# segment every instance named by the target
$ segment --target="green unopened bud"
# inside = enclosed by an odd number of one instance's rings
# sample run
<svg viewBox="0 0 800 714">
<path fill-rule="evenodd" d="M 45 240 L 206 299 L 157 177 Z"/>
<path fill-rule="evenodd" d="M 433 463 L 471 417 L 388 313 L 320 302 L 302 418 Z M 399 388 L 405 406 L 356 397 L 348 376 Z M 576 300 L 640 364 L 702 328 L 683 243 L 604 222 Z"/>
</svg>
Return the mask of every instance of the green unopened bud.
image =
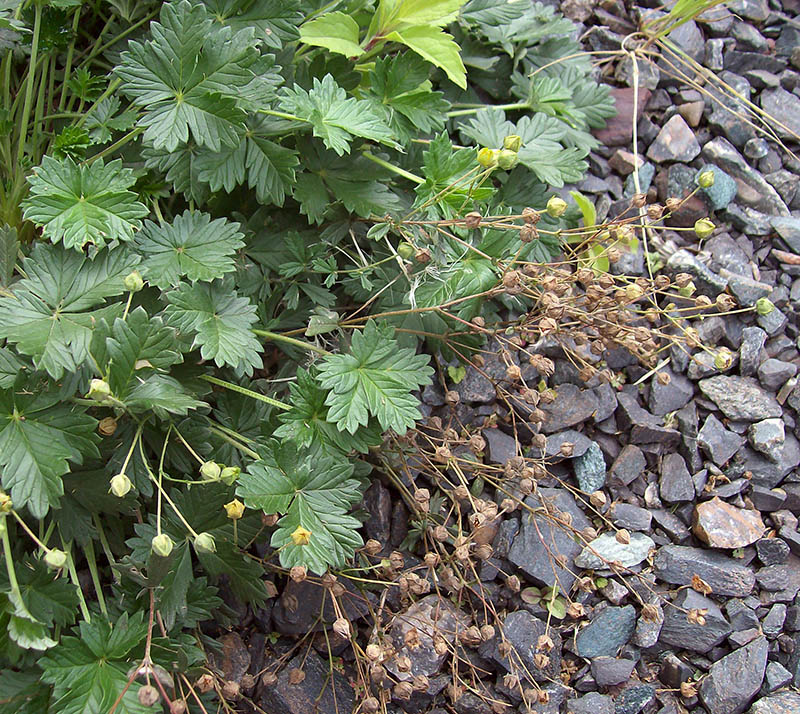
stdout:
<svg viewBox="0 0 800 714">
<path fill-rule="evenodd" d="M 715 354 L 714 364 L 715 368 L 721 371 L 727 370 L 733 364 L 733 354 L 728 350 L 724 348 Z"/>
<path fill-rule="evenodd" d="M 216 551 L 215 539 L 210 533 L 204 532 L 197 535 L 194 539 L 194 544 L 195 550 L 199 553 L 215 553 Z"/>
<path fill-rule="evenodd" d="M 171 553 L 174 547 L 174 544 L 170 536 L 165 533 L 153 537 L 151 544 L 151 551 L 155 554 L 161 557 L 168 557 Z"/>
<path fill-rule="evenodd" d="M 756 301 L 756 312 L 760 315 L 765 316 L 771 313 L 775 308 L 774 304 L 766 297 L 762 297 Z"/>
<path fill-rule="evenodd" d="M 511 170 L 518 162 L 518 157 L 517 152 L 507 149 L 499 150 L 497 157 L 497 162 L 499 167 L 504 170 Z"/>
<path fill-rule="evenodd" d="M 9 495 L 4 492 L 5 491 L 0 490 L 0 513 L 5 513 L 10 512 L 13 506 L 13 502 Z"/>
<path fill-rule="evenodd" d="M 62 550 L 53 548 L 49 550 L 44 557 L 45 564 L 50 568 L 56 570 L 63 568 L 67 561 L 67 554 Z"/>
<path fill-rule="evenodd" d="M 707 170 L 700 173 L 697 178 L 697 183 L 699 187 L 704 189 L 709 188 L 713 186 L 715 181 L 715 176 L 714 172 L 710 170 Z"/>
<path fill-rule="evenodd" d="M 91 379 L 90 386 L 87 398 L 99 401 L 104 401 L 111 396 L 111 389 L 109 385 L 105 380 L 99 379 Z"/>
<path fill-rule="evenodd" d="M 227 485 L 231 485 L 236 482 L 238 478 L 241 471 L 239 467 L 229 466 L 222 469 L 220 476 L 220 480 Z"/>
<path fill-rule="evenodd" d="M 398 254 L 404 259 L 408 260 L 414 255 L 415 251 L 414 247 L 409 243 L 404 241 L 399 244 L 397 250 Z"/>
<path fill-rule="evenodd" d="M 477 162 L 485 168 L 491 168 L 497 165 L 497 150 L 486 148 L 482 148 L 477 151 Z"/>
<path fill-rule="evenodd" d="M 549 215 L 554 218 L 558 218 L 564 214 L 568 206 L 568 205 L 563 199 L 558 196 L 552 196 L 547 203 L 546 210 Z"/>
<path fill-rule="evenodd" d="M 215 481 L 219 480 L 222 469 L 220 465 L 212 461 L 205 461 L 200 468 L 200 473 L 204 480 L 211 481 Z"/>
<path fill-rule="evenodd" d="M 117 473 L 110 481 L 110 487 L 109 491 L 114 495 L 121 498 L 128 494 L 132 488 L 132 484 L 128 476 L 124 473 Z"/>
<path fill-rule="evenodd" d="M 516 152 L 520 149 L 522 142 L 520 135 L 509 135 L 504 138 L 503 144 L 503 148 L 511 151 Z"/>
<path fill-rule="evenodd" d="M 682 287 L 678 287 L 677 293 L 683 297 L 689 297 L 695 293 L 696 289 L 695 282 L 691 281 Z"/>
<path fill-rule="evenodd" d="M 223 507 L 228 518 L 234 520 L 238 520 L 243 516 L 245 509 L 244 504 L 237 499 L 234 500 L 226 504 Z"/>
<path fill-rule="evenodd" d="M 134 270 L 124 278 L 123 283 L 126 290 L 133 293 L 141 291 L 144 286 L 144 281 L 141 275 L 138 271 Z"/>
<path fill-rule="evenodd" d="M 709 218 L 702 218 L 695 221 L 694 227 L 695 235 L 702 240 L 708 238 L 712 234 L 716 227 L 714 223 Z"/>
</svg>

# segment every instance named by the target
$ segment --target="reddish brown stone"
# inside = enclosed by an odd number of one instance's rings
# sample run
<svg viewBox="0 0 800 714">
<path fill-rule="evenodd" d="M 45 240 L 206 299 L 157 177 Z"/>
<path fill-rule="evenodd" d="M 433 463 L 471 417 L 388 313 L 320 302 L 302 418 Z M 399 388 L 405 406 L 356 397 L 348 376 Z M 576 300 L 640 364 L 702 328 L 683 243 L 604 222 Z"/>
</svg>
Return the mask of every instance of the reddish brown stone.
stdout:
<svg viewBox="0 0 800 714">
<path fill-rule="evenodd" d="M 611 89 L 611 95 L 614 99 L 617 112 L 616 116 L 609 118 L 605 128 L 593 130 L 593 134 L 598 141 L 607 146 L 628 146 L 632 139 L 632 122 L 634 95 L 633 87 Z M 640 87 L 638 97 L 638 108 L 637 117 L 640 117 L 651 93 L 649 89 Z"/>
<path fill-rule="evenodd" d="M 693 531 L 698 538 L 713 547 L 718 548 L 740 548 L 753 543 L 761 537 L 765 529 L 760 513 L 756 510 L 739 509 L 716 497 L 712 500 L 696 505 L 693 517 Z"/>
</svg>

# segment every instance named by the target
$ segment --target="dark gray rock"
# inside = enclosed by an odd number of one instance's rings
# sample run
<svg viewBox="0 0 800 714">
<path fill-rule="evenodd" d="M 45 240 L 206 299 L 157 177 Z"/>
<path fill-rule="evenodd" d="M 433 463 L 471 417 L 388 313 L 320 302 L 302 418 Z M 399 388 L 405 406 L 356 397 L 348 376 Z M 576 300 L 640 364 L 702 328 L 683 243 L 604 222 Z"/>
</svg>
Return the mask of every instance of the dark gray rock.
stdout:
<svg viewBox="0 0 800 714">
<path fill-rule="evenodd" d="M 767 456 L 772 461 L 776 463 L 780 462 L 786 440 L 785 429 L 785 425 L 782 419 L 776 418 L 761 420 L 751 425 L 748 430 L 748 438 L 753 448 Z"/>
<path fill-rule="evenodd" d="M 650 412 L 655 415 L 661 416 L 671 412 L 678 411 L 690 401 L 694 393 L 694 386 L 690 380 L 680 373 L 676 373 L 667 367 L 660 371 L 669 377 L 669 382 L 663 385 L 655 375 L 652 379 L 648 403 Z"/>
<path fill-rule="evenodd" d="M 656 525 L 662 529 L 667 534 L 671 540 L 681 543 L 685 541 L 689 536 L 690 532 L 685 523 L 672 512 L 663 508 L 652 508 L 651 514 Z"/>
<path fill-rule="evenodd" d="M 572 457 L 578 457 L 583 456 L 592 444 L 592 441 L 582 433 L 571 429 L 548 436 L 545 449 L 543 455 L 548 458 L 562 458 L 562 453 L 561 449 L 563 444 L 573 444 Z M 532 448 L 533 455 L 540 455 L 535 448 Z"/>
<path fill-rule="evenodd" d="M 769 174 L 765 175 L 766 180 L 776 189 L 784 202 L 794 209 L 793 202 L 797 194 L 798 187 L 800 186 L 800 177 L 783 168 Z"/>
<path fill-rule="evenodd" d="M 710 714 L 742 714 L 758 691 L 763 681 L 767 660 L 768 646 L 765 638 L 759 637 L 747 645 L 718 660 L 711 667 L 699 690 L 700 699 Z"/>
<path fill-rule="evenodd" d="M 632 673 L 635 663 L 633 660 L 610 657 L 595 657 L 591 663 L 591 668 L 592 674 L 598 686 L 603 688 L 620 684 L 628 681 Z"/>
<path fill-rule="evenodd" d="M 784 312 L 777 308 L 773 308 L 769 313 L 757 315 L 757 323 L 761 328 L 765 330 L 768 335 L 773 336 L 783 331 L 788 321 L 788 317 Z"/>
<path fill-rule="evenodd" d="M 732 13 L 748 20 L 759 22 L 763 22 L 769 17 L 770 11 L 766 0 L 731 0 L 726 6 Z"/>
<path fill-rule="evenodd" d="M 733 559 L 719 553 L 686 546 L 668 545 L 659 549 L 654 560 L 655 575 L 663 582 L 678 585 L 691 585 L 693 575 L 697 575 L 709 585 L 715 595 L 744 597 L 750 594 L 755 584 L 755 576 L 753 570 Z"/>
<path fill-rule="evenodd" d="M 791 363 L 776 359 L 770 358 L 761 363 L 757 372 L 759 380 L 764 388 L 770 391 L 777 392 L 783 384 L 797 373 L 797 366 Z"/>
<path fill-rule="evenodd" d="M 624 447 L 615 460 L 610 469 L 610 479 L 612 485 L 629 485 L 643 472 L 646 467 L 646 459 L 641 449 L 637 445 L 629 444 Z"/>
<path fill-rule="evenodd" d="M 772 230 L 771 216 L 763 212 L 757 210 L 749 206 L 732 203 L 722 213 L 722 218 L 737 230 L 748 236 L 765 236 L 770 234 Z"/>
<path fill-rule="evenodd" d="M 763 633 L 770 639 L 777 637 L 782 631 L 786 616 L 787 606 L 783 603 L 775 603 L 764 618 L 761 624 Z"/>
<path fill-rule="evenodd" d="M 792 674 L 782 665 L 778 661 L 773 661 L 768 663 L 766 670 L 763 688 L 765 691 L 770 693 L 782 688 L 790 684 L 792 680 Z M 797 705 L 800 706 L 800 700 Z"/>
<path fill-rule="evenodd" d="M 561 638 L 556 630 L 548 627 L 545 623 L 524 610 L 518 610 L 506 616 L 503 626 L 503 632 L 506 640 L 512 645 L 512 650 L 507 657 L 502 657 L 496 645 L 493 654 L 494 660 L 508 671 L 516 674 L 522 678 L 527 673 L 535 682 L 544 682 L 556 678 L 560 671 L 562 652 Z M 554 646 L 548 653 L 538 648 L 538 638 L 547 633 L 553 641 Z M 535 655 L 540 652 L 548 654 L 549 660 L 545 667 L 536 666 Z"/>
<path fill-rule="evenodd" d="M 659 485 L 661 498 L 671 503 L 694 500 L 695 490 L 693 481 L 682 456 L 676 453 L 669 453 L 663 457 L 661 465 L 661 475 Z"/>
<path fill-rule="evenodd" d="M 783 590 L 787 582 L 789 573 L 786 564 L 783 564 L 766 566 L 756 571 L 756 579 L 760 587 L 765 590 L 772 592 Z"/>
<path fill-rule="evenodd" d="M 549 404 L 540 404 L 540 408 L 545 414 L 545 418 L 542 424 L 542 431 L 547 434 L 555 433 L 574 426 L 587 420 L 593 415 L 598 406 L 597 396 L 590 390 L 581 390 L 575 385 L 566 382 L 557 387 L 555 400 Z"/>
<path fill-rule="evenodd" d="M 713 186 L 701 189 L 701 194 L 705 197 L 710 209 L 714 211 L 724 209 L 736 198 L 737 192 L 737 188 L 736 183 L 733 178 L 720 168 L 713 164 L 705 164 L 696 175 L 698 176 L 704 172 L 711 171 L 714 175 L 714 181 Z"/>
<path fill-rule="evenodd" d="M 742 333 L 742 342 L 739 349 L 739 369 L 741 376 L 749 377 L 756 374 L 758 366 L 764 357 L 764 347 L 767 336 L 765 331 L 758 327 L 745 327 Z"/>
<path fill-rule="evenodd" d="M 635 397 L 626 393 L 619 393 L 618 398 L 619 406 L 617 412 L 619 426 L 627 431 L 631 444 L 648 444 L 653 443 L 662 445 L 666 448 L 674 447 L 680 439 L 680 434 L 676 430 L 662 426 L 664 421 L 644 410 L 639 404 Z"/>
<path fill-rule="evenodd" d="M 797 714 L 800 710 L 800 693 L 788 691 L 772 694 L 768 697 L 764 697 L 755 702 L 749 710 L 748 714 Z"/>
<path fill-rule="evenodd" d="M 709 126 L 717 132 L 723 134 L 730 142 L 739 147 L 745 146 L 747 142 L 756 136 L 755 130 L 740 117 L 742 110 L 740 96 L 748 100 L 753 92 L 748 80 L 733 71 L 735 62 L 730 61 L 735 58 L 729 50 L 725 55 L 723 62 L 726 70 L 719 74 L 719 79 L 727 84 L 738 96 L 734 96 L 710 84 L 708 88 L 711 100 L 708 121 Z"/>
<path fill-rule="evenodd" d="M 508 555 L 509 560 L 539 584 L 550 586 L 557 584 L 562 592 L 569 592 L 576 575 L 571 571 L 573 561 L 582 549 L 573 536 L 572 530 L 564 527 L 543 511 L 543 502 L 551 511 L 568 512 L 572 517 L 572 527 L 579 531 L 591 525 L 573 497 L 563 489 L 540 488 L 536 495 L 527 496 L 525 503 L 535 511 L 522 515 L 520 531 L 514 539 Z M 554 558 L 563 557 L 565 565 L 561 566 Z"/>
<path fill-rule="evenodd" d="M 634 631 L 636 622 L 636 612 L 632 605 L 628 605 L 622 608 L 609 606 L 602 611 L 587 625 L 578 632 L 575 642 L 577 655 L 589 659 L 601 656 L 616 656 L 620 648 L 629 641 Z"/>
<path fill-rule="evenodd" d="M 744 275 L 739 275 L 724 268 L 720 270 L 720 275 L 728 280 L 728 287 L 731 293 L 742 306 L 754 306 L 759 299 L 769 296 L 772 291 L 771 286 L 753 279 Z"/>
<path fill-rule="evenodd" d="M 567 702 L 566 709 L 567 714 L 615 714 L 614 709 L 614 702 L 609 696 L 594 692 L 590 692 L 575 700 Z"/>
<path fill-rule="evenodd" d="M 659 672 L 659 680 L 668 687 L 674 689 L 679 689 L 682 683 L 690 680 L 693 676 L 694 670 L 672 652 L 667 652 L 661 660 L 661 666 Z"/>
<path fill-rule="evenodd" d="M 316 582 L 309 580 L 298 582 L 289 579 L 283 591 L 272 609 L 272 620 L 275 631 L 289 635 L 306 634 L 311 631 L 318 631 L 330 627 L 339 616 L 339 612 L 333 606 L 328 590 Z M 347 617 L 352 621 L 359 619 L 369 612 L 369 604 L 365 601 L 362 593 L 345 580 L 345 591 L 339 598 L 339 604 Z"/>
<path fill-rule="evenodd" d="M 364 525 L 365 532 L 367 537 L 378 541 L 383 544 L 388 543 L 390 538 L 391 520 L 391 496 L 388 489 L 378 480 L 374 480 L 364 495 L 364 508 L 369 515 Z"/>
<path fill-rule="evenodd" d="M 652 686 L 644 684 L 639 684 L 624 689 L 617 697 L 616 701 L 615 714 L 637 714 L 643 710 L 655 697 L 655 690 Z"/>
<path fill-rule="evenodd" d="M 782 409 L 779 403 L 769 394 L 762 389 L 755 380 L 745 377 L 719 375 L 699 381 L 700 390 L 713 401 L 728 418 L 738 421 L 758 421 L 771 417 L 779 417 L 782 413 Z"/>
<path fill-rule="evenodd" d="M 729 466 L 730 471 L 728 475 L 734 477 L 742 476 L 746 472 L 750 472 L 753 484 L 773 488 L 779 485 L 787 474 L 800 464 L 800 444 L 792 432 L 787 432 L 784 445 L 779 462 L 774 462 L 765 456 L 745 446 L 738 453 Z"/>
<path fill-rule="evenodd" d="M 781 88 L 764 90 L 761 94 L 761 108 L 777 121 L 771 122 L 777 135 L 784 139 L 793 138 L 794 134 L 800 133 L 800 99 L 796 95 Z"/>
<path fill-rule="evenodd" d="M 703 146 L 703 156 L 710 163 L 717 165 L 734 178 L 740 181 L 738 200 L 744 207 L 751 208 L 769 215 L 786 216 L 790 215 L 788 209 L 776 191 L 764 178 L 761 174 L 752 168 L 731 143 L 722 137 L 717 137 Z"/>
<path fill-rule="evenodd" d="M 329 665 L 311 648 L 296 656 L 278 674 L 276 683 L 261 689 L 259 705 L 263 710 L 288 714 L 307 714 L 314 711 L 325 712 L 344 712 L 353 711 L 355 706 L 355 698 L 353 690 L 344 675 L 335 669 L 331 670 Z M 305 674 L 305 678 L 298 684 L 289 683 L 289 672 L 294 669 L 301 669 Z"/>
<path fill-rule="evenodd" d="M 722 467 L 734 456 L 746 440 L 741 436 L 725 428 L 722 423 L 711 413 L 698 433 L 697 440 L 699 445 L 717 466 Z"/>
<path fill-rule="evenodd" d="M 692 589 L 683 589 L 673 601 L 673 607 L 667 609 L 659 640 L 667 645 L 696 652 L 705 653 L 723 641 L 732 632 L 732 628 L 715 602 Z M 691 622 L 686 614 L 693 609 L 707 610 L 704 625 Z"/>
<path fill-rule="evenodd" d="M 494 428 L 492 429 L 484 429 L 482 433 L 488 448 L 489 461 L 493 463 L 504 464 L 510 459 L 517 456 L 517 440 L 499 429 Z"/>
<path fill-rule="evenodd" d="M 792 252 L 800 254 L 800 219 L 792 217 L 786 217 L 776 216 L 771 219 L 771 225 L 786 245 Z"/>
<path fill-rule="evenodd" d="M 727 287 L 727 280 L 712 271 L 695 256 L 685 249 L 678 249 L 667 260 L 666 268 L 673 274 L 684 272 L 692 275 L 699 294 L 714 298 Z"/>
<path fill-rule="evenodd" d="M 632 531 L 645 531 L 649 530 L 652 518 L 650 512 L 643 508 L 630 504 L 617 502 L 612 505 L 609 515 L 613 523 L 617 526 Z"/>
<path fill-rule="evenodd" d="M 756 552 L 760 561 L 766 566 L 780 565 L 786 563 L 790 554 L 790 550 L 787 544 L 778 538 L 762 538 L 755 543 Z"/>
<path fill-rule="evenodd" d="M 665 123 L 655 140 L 650 146 L 647 153 L 648 158 L 659 163 L 669 161 L 689 162 L 699 154 L 701 149 L 694 132 L 680 115 L 676 114 Z"/>
<path fill-rule="evenodd" d="M 606 476 L 606 465 L 602 451 L 596 442 L 592 442 L 585 454 L 572 460 L 573 467 L 580 489 L 586 493 L 591 493 L 600 489 L 605 484 Z"/>
<path fill-rule="evenodd" d="M 736 42 L 737 48 L 742 50 L 749 51 L 764 52 L 768 47 L 768 43 L 766 38 L 752 25 L 745 23 L 735 23 L 732 30 L 732 35 Z"/>
</svg>

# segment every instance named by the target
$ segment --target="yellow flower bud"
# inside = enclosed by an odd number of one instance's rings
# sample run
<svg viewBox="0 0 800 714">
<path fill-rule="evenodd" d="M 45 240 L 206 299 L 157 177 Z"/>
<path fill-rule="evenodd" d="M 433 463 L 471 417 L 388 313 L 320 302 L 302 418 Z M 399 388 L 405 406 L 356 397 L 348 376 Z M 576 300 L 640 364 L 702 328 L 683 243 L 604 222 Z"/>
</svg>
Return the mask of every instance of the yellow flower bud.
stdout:
<svg viewBox="0 0 800 714">
<path fill-rule="evenodd" d="M 67 561 L 67 554 L 62 550 L 53 548 L 49 550 L 45 555 L 44 560 L 45 564 L 50 568 L 56 570 L 63 568 Z"/>
<path fill-rule="evenodd" d="M 510 151 L 515 152 L 519 151 L 522 143 L 521 137 L 518 135 L 509 135 L 504 138 L 503 144 L 503 148 Z"/>
<path fill-rule="evenodd" d="M 132 484 L 128 476 L 124 473 L 119 473 L 110 479 L 110 486 L 109 491 L 119 498 L 123 497 L 129 493 L 132 487 Z"/>
<path fill-rule="evenodd" d="M 491 168 L 497 165 L 497 151 L 489 148 L 482 148 L 477 151 L 477 162 L 485 168 Z"/>
<path fill-rule="evenodd" d="M 518 162 L 518 157 L 517 152 L 506 149 L 498 151 L 497 162 L 499 167 L 504 170 L 511 170 Z"/>
<path fill-rule="evenodd" d="M 90 383 L 90 388 L 87 394 L 87 398 L 99 401 L 104 401 L 111 396 L 111 389 L 109 384 L 103 379 L 92 379 Z"/>
<path fill-rule="evenodd" d="M 712 187 L 714 185 L 715 177 L 715 173 L 711 170 L 707 170 L 700 173 L 697 178 L 697 182 L 698 186 L 704 189 Z"/>
<path fill-rule="evenodd" d="M 224 508 L 229 519 L 236 520 L 240 519 L 243 515 L 245 510 L 244 504 L 237 499 L 234 500 L 224 505 Z"/>
<path fill-rule="evenodd" d="M 205 461 L 200 468 L 200 473 L 203 479 L 207 481 L 215 481 L 219 480 L 222 470 L 218 463 L 211 461 Z"/>
<path fill-rule="evenodd" d="M 728 349 L 722 349 L 715 354 L 714 364 L 715 368 L 721 371 L 727 370 L 731 365 L 733 361 L 733 355 Z"/>
<path fill-rule="evenodd" d="M 708 238 L 714 231 L 716 227 L 712 221 L 707 218 L 702 218 L 697 220 L 694 226 L 695 235 L 702 240 Z"/>
<path fill-rule="evenodd" d="M 168 557 L 171 553 L 174 547 L 174 544 L 170 536 L 165 533 L 161 533 L 160 535 L 154 536 L 151 542 L 151 551 L 155 554 L 161 557 Z"/>
<path fill-rule="evenodd" d="M 13 505 L 12 499 L 4 491 L 0 490 L 0 513 L 7 513 L 12 509 Z"/>
<path fill-rule="evenodd" d="M 220 475 L 220 480 L 227 485 L 231 485 L 237 480 L 241 470 L 239 467 L 233 467 L 229 466 L 223 468 Z"/>
<path fill-rule="evenodd" d="M 756 301 L 756 312 L 760 315 L 765 316 L 771 313 L 775 308 L 774 304 L 766 297 L 762 297 Z"/>
<path fill-rule="evenodd" d="M 398 254 L 404 259 L 408 260 L 414 255 L 415 251 L 413 245 L 405 241 L 403 241 L 398 245 L 397 250 Z"/>
<path fill-rule="evenodd" d="M 569 205 L 561 198 L 554 195 L 548 200 L 546 208 L 547 214 L 554 218 L 557 218 L 563 215 Z"/>
<path fill-rule="evenodd" d="M 295 546 L 303 546 L 309 544 L 312 532 L 308 530 L 301 526 L 299 526 L 291 533 L 291 538 Z"/>
<path fill-rule="evenodd" d="M 195 549 L 198 553 L 216 553 L 216 546 L 214 537 L 210 533 L 204 532 L 197 535 L 193 541 Z"/>
</svg>

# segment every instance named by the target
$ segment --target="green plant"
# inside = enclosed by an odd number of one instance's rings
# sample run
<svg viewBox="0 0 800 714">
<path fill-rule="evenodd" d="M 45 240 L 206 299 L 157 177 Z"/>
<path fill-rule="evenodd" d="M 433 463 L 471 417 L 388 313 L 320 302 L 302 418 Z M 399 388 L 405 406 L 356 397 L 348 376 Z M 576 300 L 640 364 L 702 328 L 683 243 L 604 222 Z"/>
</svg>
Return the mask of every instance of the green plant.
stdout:
<svg viewBox="0 0 800 714">
<path fill-rule="evenodd" d="M 3 6 L 0 231 L 0 522 L 3 547 L 0 702 L 23 712 L 140 712 L 152 685 L 166 698 L 201 706 L 212 696 L 191 690 L 186 674 L 202 666 L 208 644 L 196 626 L 211 617 L 226 622 L 219 585 L 255 607 L 268 597 L 264 574 L 296 567 L 319 575 L 352 562 L 362 544 L 355 507 L 373 468 L 368 456 L 389 430 L 402 435 L 419 417 L 416 391 L 431 381 L 430 353 L 466 355 L 486 337 L 471 321 L 526 307 L 509 282 L 516 261 L 545 262 L 558 252 L 563 222 L 544 211 L 551 188 L 581 178 L 593 139 L 588 131 L 613 112 L 606 92 L 591 79 L 587 62 L 572 60 L 571 24 L 529 0 L 453 0 L 314 3 L 235 0 L 94 3 L 26 1 Z M 92 592 L 80 588 L 79 571 L 88 573 Z"/>
</svg>

